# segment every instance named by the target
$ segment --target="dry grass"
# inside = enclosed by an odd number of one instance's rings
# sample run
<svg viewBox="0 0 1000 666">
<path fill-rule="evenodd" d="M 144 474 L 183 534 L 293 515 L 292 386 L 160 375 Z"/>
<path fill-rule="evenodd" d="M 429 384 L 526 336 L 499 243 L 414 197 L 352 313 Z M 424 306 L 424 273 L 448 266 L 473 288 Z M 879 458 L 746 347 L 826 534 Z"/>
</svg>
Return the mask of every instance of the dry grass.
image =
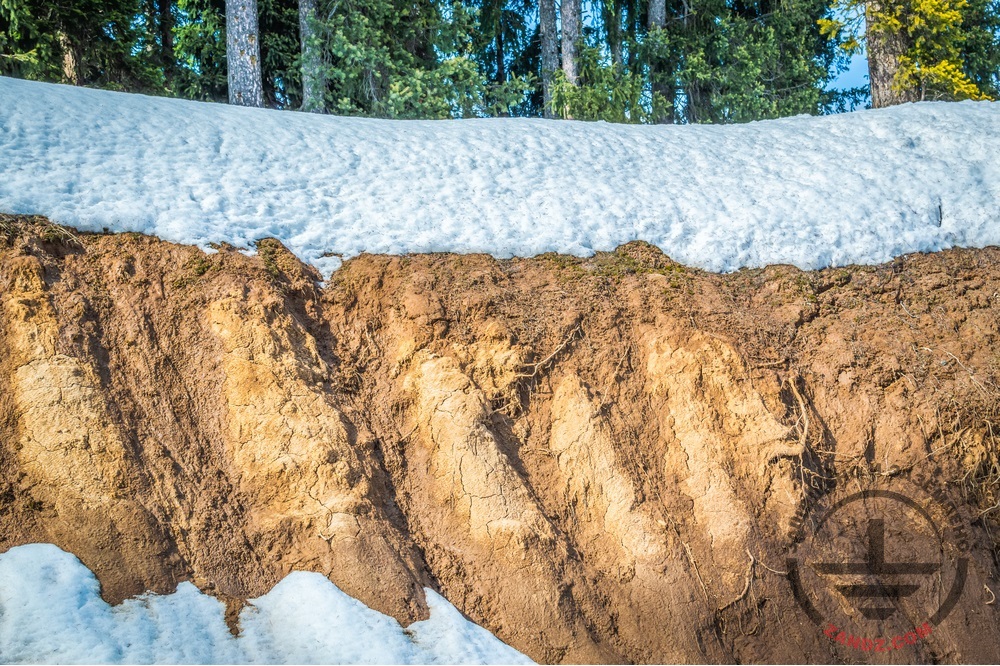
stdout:
<svg viewBox="0 0 1000 666">
<path fill-rule="evenodd" d="M 996 413 L 978 415 L 973 419 L 968 419 L 969 426 L 954 439 L 951 445 L 953 453 L 960 463 L 964 473 L 961 482 L 963 493 L 971 503 L 979 508 L 979 517 L 991 519 L 983 523 L 1000 524 L 1000 420 L 996 419 Z M 991 412 L 999 411 L 995 404 Z"/>
<path fill-rule="evenodd" d="M 42 216 L 34 216 L 12 215 L 0 213 L 0 237 L 9 243 L 22 236 L 35 236 L 48 243 L 81 246 L 82 242 L 78 236 L 69 229 L 53 222 Z"/>
</svg>

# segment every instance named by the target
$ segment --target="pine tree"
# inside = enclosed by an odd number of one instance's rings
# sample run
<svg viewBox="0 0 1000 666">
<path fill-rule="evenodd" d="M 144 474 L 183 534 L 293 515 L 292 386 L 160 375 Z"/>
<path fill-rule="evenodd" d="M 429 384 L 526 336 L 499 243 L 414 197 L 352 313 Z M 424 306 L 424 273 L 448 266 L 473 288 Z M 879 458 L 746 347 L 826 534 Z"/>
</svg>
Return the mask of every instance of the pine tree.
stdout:
<svg viewBox="0 0 1000 666">
<path fill-rule="evenodd" d="M 873 107 L 877 108 L 918 100 L 916 88 L 911 85 L 898 85 L 900 62 L 910 47 L 908 38 L 900 23 L 903 3 L 898 0 L 870 0 L 866 5 L 866 34 L 870 92 Z"/>
<path fill-rule="evenodd" d="M 879 106 L 910 100 L 1000 97 L 1000 4 L 989 0 L 599 0 L 590 19 L 581 22 L 581 0 L 562 0 L 561 11 L 549 0 L 431 0 L 76 0 L 68 4 L 37 0 L 0 0 L 0 74 L 205 100 L 365 116 L 409 118 L 539 115 L 626 122 L 738 122 L 802 113 L 820 113 L 840 109 L 854 92 L 831 92 L 825 88 L 849 54 L 868 45 L 873 103 Z"/>
<path fill-rule="evenodd" d="M 847 19 L 824 19 L 819 22 L 823 32 L 848 52 L 855 52 L 867 46 L 872 106 L 878 108 L 906 102 L 928 99 L 983 99 L 996 90 L 995 74 L 1000 63 L 1000 44 L 997 40 L 998 7 L 978 0 L 972 10 L 968 0 L 840 0 L 835 6 Z M 966 48 L 968 42 L 979 47 L 972 53 Z M 863 34 L 860 28 L 861 16 L 865 18 Z M 968 28 L 964 24 L 966 18 L 970 19 Z"/>
<path fill-rule="evenodd" d="M 52 81 L 148 93 L 163 92 L 164 86 L 155 35 L 146 34 L 142 19 L 145 9 L 138 0 L 81 0 L 71 3 L 58 3 L 41 0 L 0 0 L 0 74 L 45 81 Z"/>
<path fill-rule="evenodd" d="M 579 74 L 579 61 L 580 57 L 579 50 L 581 38 L 581 0 L 562 0 L 561 5 L 562 40 L 562 70 L 567 82 L 572 85 L 576 85 Z"/>
<path fill-rule="evenodd" d="M 172 89 L 174 80 L 176 76 L 177 64 L 174 46 L 174 37 L 175 19 L 174 15 L 175 5 L 172 0 L 148 0 L 148 36 L 151 42 L 150 49 L 156 53 L 156 61 L 162 72 L 165 85 L 168 90 Z"/>
<path fill-rule="evenodd" d="M 262 107 L 264 103 L 263 98 L 257 6 L 256 0 L 226 0 L 226 44 L 229 103 L 243 106 Z"/>
<path fill-rule="evenodd" d="M 324 108 L 324 96 L 326 84 L 321 52 L 320 37 L 317 33 L 318 18 L 317 13 L 317 0 L 298 0 L 301 51 L 302 110 L 310 112 L 322 112 Z"/>
<path fill-rule="evenodd" d="M 962 25 L 963 39 L 960 46 L 959 58 L 963 66 L 963 70 L 969 78 L 984 95 L 992 99 L 1000 99 L 1000 4 L 994 0 L 968 0 L 962 14 Z"/>
<path fill-rule="evenodd" d="M 659 123 L 673 122 L 673 114 L 674 92 L 671 85 L 665 80 L 670 73 L 668 68 L 664 67 L 660 53 L 666 49 L 661 43 L 665 33 L 666 23 L 666 0 L 650 0 L 648 11 L 648 31 L 650 44 L 647 49 L 648 59 L 648 67 L 651 89 L 651 103 L 654 122 Z"/>
<path fill-rule="evenodd" d="M 543 89 L 543 114 L 547 119 L 556 117 L 552 104 L 552 88 L 553 76 L 558 66 L 558 36 L 555 0 L 539 0 L 541 63 L 541 77 Z"/>
<path fill-rule="evenodd" d="M 228 101 L 228 89 L 226 59 L 225 0 L 177 0 L 177 22 L 174 32 L 174 50 L 179 65 L 175 80 L 175 88 L 178 94 L 186 98 L 206 101 L 223 102 Z"/>
</svg>

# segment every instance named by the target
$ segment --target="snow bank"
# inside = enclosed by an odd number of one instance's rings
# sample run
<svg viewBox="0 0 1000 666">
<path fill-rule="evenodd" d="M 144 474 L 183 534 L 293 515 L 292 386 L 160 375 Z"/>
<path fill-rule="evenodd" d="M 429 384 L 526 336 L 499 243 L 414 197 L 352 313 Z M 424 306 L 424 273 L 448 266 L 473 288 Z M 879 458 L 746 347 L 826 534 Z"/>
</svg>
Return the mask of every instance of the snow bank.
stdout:
<svg viewBox="0 0 1000 666">
<path fill-rule="evenodd" d="M 299 256 L 327 271 L 337 264 L 326 253 L 486 252 L 501 257 L 554 251 L 584 256 L 638 239 L 654 243 L 679 262 L 715 271 L 788 262 L 805 269 L 852 263 L 878 263 L 908 252 L 1000 243 L 1000 103 L 927 103 L 826 117 L 800 117 L 735 126 L 633 126 L 520 119 L 445 121 L 386 121 L 261 110 L 93 90 L 0 78 L 0 212 L 37 213 L 85 230 L 141 231 L 172 241 L 202 245 L 222 241 L 245 247 L 264 237 L 277 237 Z"/>
<path fill-rule="evenodd" d="M 403 629 L 397 622 L 348 596 L 320 574 L 300 572 L 290 574 L 264 596 L 250 601 L 240 614 L 240 637 L 232 636 L 224 621 L 225 605 L 185 582 L 171 595 L 147 594 L 112 608 L 100 598 L 97 578 L 75 557 L 50 544 L 33 544 L 14 548 L 0 556 L 0 663 L 518 663 L 531 663 L 525 656 L 504 644 L 487 631 L 465 619 L 445 598 L 425 589 L 432 617 Z"/>
</svg>

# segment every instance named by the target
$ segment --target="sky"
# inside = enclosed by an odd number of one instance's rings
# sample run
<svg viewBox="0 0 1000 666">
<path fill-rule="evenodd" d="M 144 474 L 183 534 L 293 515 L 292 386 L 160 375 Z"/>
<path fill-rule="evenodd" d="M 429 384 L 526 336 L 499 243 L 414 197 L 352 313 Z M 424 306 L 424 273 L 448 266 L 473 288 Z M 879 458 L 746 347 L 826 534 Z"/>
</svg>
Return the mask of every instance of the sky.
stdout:
<svg viewBox="0 0 1000 666">
<path fill-rule="evenodd" d="M 868 84 L 868 67 L 866 54 L 862 52 L 852 56 L 849 68 L 840 74 L 831 84 L 831 88 L 844 89 L 860 86 L 864 86 Z"/>
</svg>

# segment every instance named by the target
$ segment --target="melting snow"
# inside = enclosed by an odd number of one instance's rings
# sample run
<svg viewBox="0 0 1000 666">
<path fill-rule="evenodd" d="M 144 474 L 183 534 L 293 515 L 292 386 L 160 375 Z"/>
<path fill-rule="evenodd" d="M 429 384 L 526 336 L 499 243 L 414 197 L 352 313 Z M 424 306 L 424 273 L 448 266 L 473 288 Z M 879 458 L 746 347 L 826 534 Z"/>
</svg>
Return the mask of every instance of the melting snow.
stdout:
<svg viewBox="0 0 1000 666">
<path fill-rule="evenodd" d="M 886 261 L 902 253 L 1000 243 L 1000 103 L 925 103 L 825 117 L 799 117 L 734 126 L 634 126 L 528 119 L 392 121 L 272 111 L 102 91 L 0 78 L 0 212 L 37 213 L 84 230 L 140 231 L 172 241 L 206 246 L 222 240 L 244 248 L 262 237 L 274 237 L 327 274 L 345 258 L 361 253 L 486 252 L 498 257 L 527 256 L 553 251 L 584 256 L 636 239 L 654 243 L 677 261 L 717 272 L 784 262 L 807 268 Z"/>
<path fill-rule="evenodd" d="M 425 588 L 431 619 L 414 623 L 404 630 L 396 620 L 371 609 L 346 594 L 319 573 L 292 572 L 264 596 L 251 600 L 239 615 L 240 635 L 234 638 L 224 621 L 225 605 L 184 581 L 169 595 L 146 594 L 113 607 L 101 600 L 97 578 L 75 557 L 50 544 L 33 544 L 13 548 L 0 556 L 0 663 L 402 663 L 493 663 L 520 664 L 533 662 L 465 618 L 444 598 Z"/>
</svg>

